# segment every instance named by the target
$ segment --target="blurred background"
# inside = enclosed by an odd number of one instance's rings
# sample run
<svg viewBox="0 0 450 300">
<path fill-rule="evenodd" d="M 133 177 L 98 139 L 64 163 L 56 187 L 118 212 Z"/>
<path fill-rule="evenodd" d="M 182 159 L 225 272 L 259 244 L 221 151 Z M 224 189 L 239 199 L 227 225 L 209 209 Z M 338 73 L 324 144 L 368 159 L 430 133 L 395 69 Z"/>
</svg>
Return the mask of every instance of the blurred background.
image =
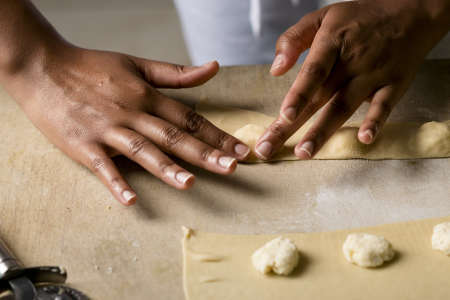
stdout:
<svg viewBox="0 0 450 300">
<path fill-rule="evenodd" d="M 180 23 L 172 0 L 132 0 L 128 1 L 118 0 L 31 0 L 66 39 L 78 45 L 91 48 L 117 51 L 153 59 L 173 62 L 181 64 L 189 64 L 190 61 L 183 38 Z"/>
<path fill-rule="evenodd" d="M 181 64 L 190 64 L 190 60 L 183 36 L 179 19 L 172 0 L 133 0 L 129 1 L 117 0 L 32 0 L 33 2 L 58 30 L 64 36 L 73 43 L 84 47 L 125 52 L 130 54 L 158 60 L 168 61 Z M 450 58 L 450 33 L 443 40 L 431 53 L 428 58 Z M 320 4 L 324 5 L 336 1 L 328 0 L 322 0 Z"/>
</svg>

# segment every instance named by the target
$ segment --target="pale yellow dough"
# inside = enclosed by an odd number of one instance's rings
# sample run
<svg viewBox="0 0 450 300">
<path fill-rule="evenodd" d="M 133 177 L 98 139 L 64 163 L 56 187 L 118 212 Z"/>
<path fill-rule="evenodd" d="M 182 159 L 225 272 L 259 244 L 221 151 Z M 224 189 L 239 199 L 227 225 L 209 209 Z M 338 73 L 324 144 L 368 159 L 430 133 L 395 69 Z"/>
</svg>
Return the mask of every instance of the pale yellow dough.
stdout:
<svg viewBox="0 0 450 300">
<path fill-rule="evenodd" d="M 410 123 L 387 123 L 377 138 L 376 142 L 370 145 L 361 144 L 357 138 L 358 124 L 350 124 L 339 129 L 313 158 L 316 159 L 349 159 L 353 158 L 370 159 L 400 159 L 450 157 L 450 120 L 444 122 Z M 232 108 L 228 108 L 199 104 L 196 108 L 197 112 L 201 114 L 218 127 L 238 138 L 245 143 L 253 150 L 258 139 L 268 126 L 273 122 L 274 118 L 258 112 Z M 297 158 L 294 154 L 294 148 L 306 131 L 311 126 L 312 122 L 308 122 L 289 139 L 284 146 L 272 159 L 273 161 L 280 160 L 296 160 Z M 253 153 L 248 162 L 260 162 Z"/>
<path fill-rule="evenodd" d="M 450 287 L 449 283 L 450 265 L 448 257 L 433 250 L 430 246 L 430 237 L 436 224 L 450 221 L 449 217 L 386 225 L 375 227 L 323 233 L 300 233 L 282 234 L 301 249 L 299 265 L 290 276 L 264 275 L 255 270 L 249 258 L 256 249 L 279 235 L 232 235 L 208 233 L 192 231 L 183 238 L 184 286 L 187 300 L 274 300 L 309 300 L 314 299 L 329 300 L 354 299 L 377 300 L 396 300 L 400 299 L 417 300 L 435 300 L 450 299 Z M 368 233 L 384 237 L 394 244 L 396 255 L 390 263 L 378 269 L 358 268 L 347 262 L 341 250 L 346 237 L 351 233 Z M 216 257 L 221 259 L 206 260 L 201 257 Z"/>
</svg>

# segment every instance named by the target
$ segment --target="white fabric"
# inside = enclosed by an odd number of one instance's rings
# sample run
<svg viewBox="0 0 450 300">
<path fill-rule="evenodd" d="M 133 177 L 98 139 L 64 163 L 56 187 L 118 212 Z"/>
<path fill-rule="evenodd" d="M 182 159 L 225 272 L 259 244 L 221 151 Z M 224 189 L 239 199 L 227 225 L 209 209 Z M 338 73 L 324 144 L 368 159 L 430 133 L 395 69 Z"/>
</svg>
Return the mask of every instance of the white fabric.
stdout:
<svg viewBox="0 0 450 300">
<path fill-rule="evenodd" d="M 318 1 L 312 0 L 225 0 L 175 0 L 176 5 L 180 18 L 187 47 L 193 64 L 197 65 L 212 60 L 217 59 L 221 65 L 234 65 L 270 63 L 274 58 L 276 40 L 286 29 L 297 22 L 305 14 L 319 7 Z"/>
<path fill-rule="evenodd" d="M 213 60 L 218 60 L 221 65 L 263 64 L 272 62 L 275 51 L 275 45 L 278 38 L 286 29 L 297 22 L 304 15 L 323 6 L 340 1 L 332 0 L 174 0 L 182 25 L 185 41 L 193 64 L 198 65 Z M 431 53 L 428 58 L 450 58 L 450 33 Z M 306 53 L 299 58 L 300 63 L 304 58 Z"/>
<path fill-rule="evenodd" d="M 261 26 L 261 1 L 259 0 L 250 0 L 249 19 L 254 37 L 258 37 L 260 36 Z"/>
<path fill-rule="evenodd" d="M 255 37 L 259 37 L 260 35 L 262 19 L 261 16 L 261 0 L 250 0 L 249 19 L 252 29 L 253 34 Z M 298 6 L 300 2 L 300 0 L 290 0 L 293 7 L 294 6 Z"/>
</svg>

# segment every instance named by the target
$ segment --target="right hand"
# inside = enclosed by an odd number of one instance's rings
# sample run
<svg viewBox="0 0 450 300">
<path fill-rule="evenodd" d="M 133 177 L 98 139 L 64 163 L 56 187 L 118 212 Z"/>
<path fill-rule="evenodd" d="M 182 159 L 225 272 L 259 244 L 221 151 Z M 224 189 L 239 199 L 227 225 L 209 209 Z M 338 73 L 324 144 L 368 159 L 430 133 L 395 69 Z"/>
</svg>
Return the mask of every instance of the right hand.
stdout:
<svg viewBox="0 0 450 300">
<path fill-rule="evenodd" d="M 237 159 L 245 159 L 251 150 L 238 140 L 217 128 L 190 108 L 161 94 L 156 88 L 185 88 L 200 85 L 212 78 L 218 71 L 218 62 L 211 62 L 200 67 L 188 67 L 148 60 L 118 53 L 81 49 L 68 44 L 39 60 L 27 71 L 13 74 L 5 85 L 8 91 L 18 102 L 32 121 L 44 134 L 53 143 L 69 156 L 89 168 L 108 188 L 115 197 L 124 205 L 131 205 L 137 200 L 136 194 L 120 173 L 110 157 L 123 154 L 168 184 L 178 189 L 187 189 L 194 184 L 194 175 L 175 163 L 167 154 L 176 156 L 192 164 L 219 174 L 231 174 L 237 166 Z"/>
</svg>

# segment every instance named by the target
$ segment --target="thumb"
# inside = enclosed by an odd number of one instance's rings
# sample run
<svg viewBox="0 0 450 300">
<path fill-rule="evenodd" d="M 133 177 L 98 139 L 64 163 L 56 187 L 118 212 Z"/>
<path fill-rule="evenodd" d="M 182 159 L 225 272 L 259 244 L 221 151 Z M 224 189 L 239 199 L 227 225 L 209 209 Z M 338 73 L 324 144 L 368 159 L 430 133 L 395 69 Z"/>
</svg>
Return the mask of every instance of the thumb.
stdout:
<svg viewBox="0 0 450 300">
<path fill-rule="evenodd" d="M 273 76 L 280 76 L 287 72 L 296 62 L 301 53 L 310 48 L 315 36 L 321 25 L 322 17 L 324 14 L 324 8 L 310 13 L 301 18 L 299 22 L 287 29 L 278 39 L 276 45 L 276 54 L 270 71 Z"/>
<path fill-rule="evenodd" d="M 187 66 L 138 58 L 132 57 L 133 60 L 143 75 L 145 80 L 153 86 L 157 88 L 185 88 L 197 86 L 203 84 L 216 75 L 219 69 L 219 65 L 217 61 L 209 62 L 201 66 Z"/>
</svg>

